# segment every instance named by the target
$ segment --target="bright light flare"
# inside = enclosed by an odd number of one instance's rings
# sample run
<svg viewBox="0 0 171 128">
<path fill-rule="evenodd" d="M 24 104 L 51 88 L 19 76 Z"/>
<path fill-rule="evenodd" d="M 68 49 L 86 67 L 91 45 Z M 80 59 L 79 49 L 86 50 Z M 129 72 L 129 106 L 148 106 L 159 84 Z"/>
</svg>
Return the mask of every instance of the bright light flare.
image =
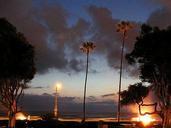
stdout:
<svg viewBox="0 0 171 128">
<path fill-rule="evenodd" d="M 150 117 L 152 116 L 148 115 L 143 115 L 145 116 L 139 116 L 139 121 L 141 121 L 144 125 L 144 126 L 148 125 L 152 122 L 156 120 Z"/>
<path fill-rule="evenodd" d="M 28 118 L 21 112 L 20 112 L 16 113 L 15 117 L 16 115 L 16 120 L 26 120 Z"/>
<path fill-rule="evenodd" d="M 142 122 L 144 126 L 146 126 L 150 124 L 156 120 L 154 119 L 149 115 L 147 114 L 143 116 L 139 115 L 141 116 L 137 117 L 132 118 L 132 121 L 135 121 Z"/>
<path fill-rule="evenodd" d="M 55 85 L 55 89 L 59 90 L 58 91 L 62 89 L 62 83 L 61 82 L 57 82 Z"/>
</svg>

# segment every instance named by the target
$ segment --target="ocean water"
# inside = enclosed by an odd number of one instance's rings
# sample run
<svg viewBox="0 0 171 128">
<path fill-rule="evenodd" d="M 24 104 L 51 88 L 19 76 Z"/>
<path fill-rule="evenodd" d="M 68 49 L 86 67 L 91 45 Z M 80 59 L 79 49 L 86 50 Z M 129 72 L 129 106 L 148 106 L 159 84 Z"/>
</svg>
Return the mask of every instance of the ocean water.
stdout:
<svg viewBox="0 0 171 128">
<path fill-rule="evenodd" d="M 99 112 L 87 111 L 86 113 L 86 117 L 89 118 L 115 118 L 117 117 L 117 113 L 115 112 L 116 113 L 110 112 L 104 112 L 106 113 L 102 112 L 101 113 Z M 80 112 L 76 111 L 77 112 L 71 111 L 64 111 L 60 112 L 59 110 L 59 117 L 64 118 L 82 118 L 83 114 L 84 113 Z M 21 111 L 27 115 L 38 116 L 40 116 L 48 114 L 53 114 L 53 111 Z M 137 117 L 137 114 L 135 113 L 129 113 L 123 112 L 125 113 L 121 113 L 121 118 L 128 119 L 132 118 L 133 117 Z M 7 112 L 0 112 L 0 116 L 7 116 Z"/>
<path fill-rule="evenodd" d="M 104 113 L 90 112 L 86 112 L 86 117 L 89 118 L 115 118 L 117 117 L 117 113 L 108 112 Z M 83 115 L 83 113 L 81 112 L 59 112 L 59 117 L 64 118 L 81 118 Z M 49 111 L 32 111 L 28 112 L 24 112 L 30 115 L 43 116 L 41 115 L 49 114 L 53 114 L 53 112 Z M 130 118 L 135 117 L 138 115 L 135 113 L 121 113 L 121 118 Z M 0 113 L 1 115 L 3 114 L 1 113 Z"/>
</svg>

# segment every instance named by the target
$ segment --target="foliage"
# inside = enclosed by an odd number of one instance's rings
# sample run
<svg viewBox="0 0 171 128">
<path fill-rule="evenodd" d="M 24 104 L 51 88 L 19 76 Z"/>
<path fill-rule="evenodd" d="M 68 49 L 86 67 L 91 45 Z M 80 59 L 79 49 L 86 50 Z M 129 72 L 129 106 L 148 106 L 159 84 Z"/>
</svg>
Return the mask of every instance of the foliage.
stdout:
<svg viewBox="0 0 171 128">
<path fill-rule="evenodd" d="M 149 88 L 145 86 L 142 85 L 142 83 L 135 83 L 137 84 L 129 85 L 128 90 L 125 90 L 121 92 L 121 98 L 122 96 L 121 103 L 123 105 L 135 104 L 134 103 L 140 104 L 142 103 L 144 98 L 148 95 L 149 91 Z"/>
<path fill-rule="evenodd" d="M 96 47 L 93 42 L 85 42 L 85 44 L 84 42 L 80 48 L 81 52 L 82 50 L 83 52 L 88 54 L 89 53 L 94 50 L 95 46 Z"/>
<path fill-rule="evenodd" d="M 35 73 L 34 54 L 34 49 L 28 42 L 22 33 L 18 32 L 17 32 L 16 28 L 5 19 L 4 18 L 0 18 L 0 101 L 9 111 L 9 117 L 12 119 L 17 111 L 17 104 L 20 97 L 23 93 L 23 89 L 27 87 L 27 83 L 33 78 Z M 13 126 L 8 126 L 11 127 Z"/>
<path fill-rule="evenodd" d="M 151 27 L 147 25 L 143 24 L 141 28 L 141 32 L 139 36 L 136 39 L 136 40 L 133 51 L 125 56 L 130 64 L 138 64 L 139 66 L 140 74 L 140 78 L 142 82 L 148 82 L 158 99 L 158 104 L 160 108 L 160 110 L 158 113 L 162 119 L 163 123 L 163 127 L 169 127 L 169 117 L 171 105 L 170 101 L 171 91 L 171 26 L 166 29 L 161 30 L 157 27 Z"/>
<path fill-rule="evenodd" d="M 11 79 L 16 78 L 22 80 L 26 81 L 24 82 L 29 82 L 33 77 L 35 73 L 34 60 L 34 50 L 33 48 L 28 42 L 22 33 L 18 32 L 17 31 L 15 27 L 6 20 L 4 19 L 0 19 L 0 61 L 0 79 Z"/>
<path fill-rule="evenodd" d="M 120 32 L 122 32 L 120 33 L 126 34 L 127 31 L 133 27 L 131 23 L 127 21 L 123 21 L 117 24 L 117 30 L 115 31 Z"/>
<path fill-rule="evenodd" d="M 166 78 L 168 83 L 170 83 L 171 81 L 171 42 L 171 27 L 165 30 L 160 30 L 160 29 L 156 27 L 152 28 L 152 27 L 146 25 L 142 25 L 141 32 L 139 37 L 137 37 L 133 51 L 129 54 L 127 54 L 126 58 L 130 64 L 136 63 L 140 64 L 140 70 L 141 74 L 140 76 L 141 80 L 146 82 L 153 83 L 154 81 L 154 74 L 155 76 L 156 77 L 163 77 L 165 74 L 165 78 Z"/>
</svg>

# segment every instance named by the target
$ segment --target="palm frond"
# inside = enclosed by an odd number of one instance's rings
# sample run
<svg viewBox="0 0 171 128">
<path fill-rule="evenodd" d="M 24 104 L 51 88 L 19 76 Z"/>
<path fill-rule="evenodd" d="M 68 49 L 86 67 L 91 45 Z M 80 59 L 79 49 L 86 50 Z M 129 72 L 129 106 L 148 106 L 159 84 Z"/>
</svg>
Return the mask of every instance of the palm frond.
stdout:
<svg viewBox="0 0 171 128">
<path fill-rule="evenodd" d="M 126 32 L 130 29 L 134 27 L 133 26 L 130 22 L 126 21 L 121 21 L 121 22 L 117 24 L 116 31 L 117 32 L 121 32 L 122 33 Z"/>
<path fill-rule="evenodd" d="M 85 53 L 88 53 L 94 50 L 96 46 L 95 46 L 93 42 L 84 42 L 80 48 L 81 51 Z"/>
</svg>

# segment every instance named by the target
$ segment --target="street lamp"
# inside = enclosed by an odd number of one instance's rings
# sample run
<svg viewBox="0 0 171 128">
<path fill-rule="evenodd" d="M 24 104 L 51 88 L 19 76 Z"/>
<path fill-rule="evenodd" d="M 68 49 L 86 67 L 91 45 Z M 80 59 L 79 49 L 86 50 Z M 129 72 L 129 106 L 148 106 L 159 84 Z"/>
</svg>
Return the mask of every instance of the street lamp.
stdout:
<svg viewBox="0 0 171 128">
<path fill-rule="evenodd" d="M 59 82 L 55 84 L 55 92 L 54 105 L 54 117 L 58 119 L 59 112 L 58 107 L 58 93 L 62 86 L 62 83 L 59 83 Z"/>
</svg>

